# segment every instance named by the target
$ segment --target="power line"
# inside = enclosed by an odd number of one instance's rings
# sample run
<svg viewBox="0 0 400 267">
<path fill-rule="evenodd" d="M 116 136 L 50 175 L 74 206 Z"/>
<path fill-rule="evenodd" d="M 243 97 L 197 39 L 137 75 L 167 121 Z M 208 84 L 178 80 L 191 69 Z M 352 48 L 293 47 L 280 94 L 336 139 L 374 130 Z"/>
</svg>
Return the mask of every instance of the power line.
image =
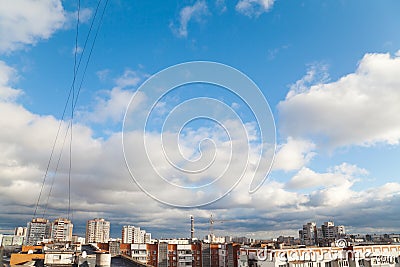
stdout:
<svg viewBox="0 0 400 267">
<path fill-rule="evenodd" d="M 72 155 L 73 133 L 73 125 L 74 113 L 75 91 L 75 84 L 77 73 L 77 62 L 78 44 L 79 30 L 80 8 L 80 0 L 78 0 L 77 22 L 76 27 L 75 49 L 74 54 L 73 80 L 72 87 L 72 94 L 71 109 L 70 130 L 70 134 L 69 155 L 69 160 L 68 181 L 68 208 L 67 217 L 68 221 L 70 219 L 71 197 L 71 183 L 72 161 Z"/>
<path fill-rule="evenodd" d="M 105 4 L 100 18 L 95 36 L 86 62 L 85 67 L 79 87 L 77 94 L 75 94 L 75 85 L 77 76 L 85 50 L 95 22 L 98 12 L 102 0 L 98 1 L 94 15 L 87 35 L 85 41 L 79 60 L 77 65 L 78 42 L 79 24 L 80 0 L 78 0 L 78 13 L 75 42 L 74 61 L 74 72 L 73 79 L 65 105 L 62 114 L 56 135 L 52 147 L 49 159 L 46 168 L 41 187 L 35 206 L 33 218 L 36 217 L 38 208 L 50 167 L 54 154 L 56 145 L 58 140 L 62 125 L 65 120 L 65 117 L 68 105 L 72 94 L 71 109 L 71 120 L 66 133 L 71 129 L 70 150 L 70 162 L 68 180 L 68 216 L 69 218 L 71 207 L 71 182 L 72 156 L 72 126 L 74 113 L 79 95 L 90 59 L 93 51 L 94 46 L 108 2 L 107 0 Z M 43 218 L 47 210 L 49 198 L 52 190 L 54 181 L 58 168 L 66 137 L 65 135 L 64 140 L 57 163 L 56 169 L 53 178 L 52 184 L 50 188 L 49 193 L 43 214 Z"/>
<path fill-rule="evenodd" d="M 68 124 L 68 127 L 65 133 L 63 143 L 61 147 L 61 151 L 60 151 L 56 166 L 54 173 L 52 177 L 52 181 L 51 184 L 47 198 L 47 199 L 44 210 L 42 216 L 44 218 L 48 207 L 49 199 L 53 189 L 54 183 L 58 170 L 61 158 L 66 140 L 68 135 L 70 124 Z"/>
<path fill-rule="evenodd" d="M 77 95 L 74 107 L 74 110 L 82 87 L 85 75 L 87 70 L 88 64 L 92 54 L 94 47 L 100 28 L 105 12 L 106 8 L 108 4 L 109 0 L 106 0 L 105 4 L 103 8 L 101 16 L 99 20 L 98 26 L 95 34 L 91 48 L 89 54 L 88 59 L 86 62 L 79 88 L 78 89 Z M 99 2 L 100 4 L 101 0 Z"/>
</svg>

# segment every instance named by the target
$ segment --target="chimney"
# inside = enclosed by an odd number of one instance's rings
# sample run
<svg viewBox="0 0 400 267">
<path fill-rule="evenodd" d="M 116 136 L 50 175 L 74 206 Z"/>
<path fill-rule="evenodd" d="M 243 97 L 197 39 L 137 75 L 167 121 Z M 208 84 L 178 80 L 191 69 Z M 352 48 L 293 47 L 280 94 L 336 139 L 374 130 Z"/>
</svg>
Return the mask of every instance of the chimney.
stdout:
<svg viewBox="0 0 400 267">
<path fill-rule="evenodd" d="M 191 238 L 193 241 L 194 237 L 194 219 L 193 215 L 190 216 L 191 222 Z"/>
</svg>

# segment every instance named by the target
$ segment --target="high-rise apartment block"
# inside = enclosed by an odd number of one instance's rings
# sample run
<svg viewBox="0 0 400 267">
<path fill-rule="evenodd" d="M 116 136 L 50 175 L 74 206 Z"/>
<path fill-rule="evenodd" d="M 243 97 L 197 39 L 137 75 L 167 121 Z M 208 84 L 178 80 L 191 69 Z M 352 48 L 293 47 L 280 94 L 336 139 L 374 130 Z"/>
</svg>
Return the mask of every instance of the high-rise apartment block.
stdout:
<svg viewBox="0 0 400 267">
<path fill-rule="evenodd" d="M 151 241 L 151 234 L 146 232 L 145 230 L 141 230 L 140 227 L 136 227 L 131 225 L 127 225 L 122 227 L 122 243 L 129 244 L 141 244 L 150 243 Z"/>
<path fill-rule="evenodd" d="M 86 243 L 105 243 L 109 241 L 110 231 L 110 222 L 105 220 L 102 218 L 95 218 L 97 219 L 89 220 L 87 221 L 86 230 Z"/>
<path fill-rule="evenodd" d="M 73 224 L 70 220 L 63 218 L 59 218 L 52 222 L 51 227 L 51 237 L 53 240 L 60 241 L 72 241 Z"/>
<path fill-rule="evenodd" d="M 318 232 L 317 227 L 315 222 L 310 222 L 302 226 L 304 227 L 300 230 L 299 235 L 300 239 L 301 239 L 303 244 L 311 246 L 312 245 L 316 245 L 317 243 Z"/>
<path fill-rule="evenodd" d="M 49 239 L 51 235 L 51 224 L 47 219 L 41 218 L 35 218 L 31 220 L 33 221 L 28 222 L 27 225 L 27 232 L 26 239 L 25 243 L 28 245 L 35 245 L 39 242 L 41 242 L 45 239 Z"/>
<path fill-rule="evenodd" d="M 303 244 L 308 246 L 321 245 L 329 245 L 336 240 L 339 239 L 345 235 L 345 228 L 343 225 L 335 226 L 333 221 L 329 221 L 322 223 L 321 227 L 317 227 L 315 222 L 310 222 L 304 225 L 302 229 L 299 232 L 299 237 L 302 243 Z"/>
</svg>

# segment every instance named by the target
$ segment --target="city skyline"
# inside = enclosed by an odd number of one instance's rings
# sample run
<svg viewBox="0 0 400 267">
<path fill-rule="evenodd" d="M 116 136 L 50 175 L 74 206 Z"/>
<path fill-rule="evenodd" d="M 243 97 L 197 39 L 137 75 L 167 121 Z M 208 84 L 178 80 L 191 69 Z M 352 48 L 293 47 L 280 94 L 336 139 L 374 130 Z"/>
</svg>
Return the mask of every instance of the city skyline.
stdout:
<svg viewBox="0 0 400 267">
<path fill-rule="evenodd" d="M 400 233 L 400 193 L 399 167 L 400 149 L 400 42 L 398 13 L 400 1 L 313 1 L 259 0 L 217 1 L 187 0 L 176 3 L 102 1 L 96 14 L 97 1 L 81 1 L 79 30 L 76 36 L 77 1 L 46 0 L 33 3 L 28 0 L 8 1 L 0 7 L 0 115 L 0 229 L 12 229 L 32 219 L 54 141 L 73 78 L 75 57 L 84 56 L 77 77 L 76 90 L 80 90 L 74 113 L 73 139 L 66 133 L 71 115 L 69 103 L 36 215 L 48 218 L 67 218 L 74 222 L 74 232 L 83 233 L 86 221 L 91 218 L 108 218 L 113 236 L 125 225 L 137 225 L 159 237 L 190 236 L 190 214 L 196 219 L 196 233 L 210 231 L 209 214 L 215 215 L 214 231 L 231 232 L 241 236 L 297 236 L 297 227 L 308 221 L 335 221 L 346 226 L 346 231 L 360 233 Z M 230 166 L 241 167 L 242 150 L 247 153 L 248 168 L 235 172 L 232 179 L 241 180 L 232 191 L 221 199 L 209 205 L 182 209 L 162 204 L 150 197 L 133 180 L 127 168 L 123 152 L 122 127 L 129 101 L 134 94 L 138 102 L 133 111 L 139 114 L 149 95 L 137 93 L 141 84 L 154 74 L 172 66 L 189 61 L 207 61 L 221 63 L 240 71 L 256 84 L 269 104 L 276 126 L 276 150 L 275 159 L 267 179 L 256 192 L 249 194 L 251 178 L 257 171 L 258 145 L 262 142 L 252 107 L 231 91 L 214 86 L 194 85 L 184 90 L 180 87 L 159 99 L 152 116 L 147 142 L 155 171 L 167 175 L 175 185 L 193 185 L 197 187 L 216 179 L 227 160 Z M 214 98 L 242 117 L 242 125 L 237 125 L 225 117 L 220 123 L 189 121 L 178 135 L 162 128 L 175 107 L 190 99 L 202 97 Z M 167 166 L 159 145 L 161 132 L 167 141 L 179 139 L 179 149 L 171 149 L 172 158 L 180 156 L 190 163 L 199 158 L 216 155 L 215 167 L 206 175 L 173 176 L 182 165 Z M 164 190 L 143 166 L 148 154 L 137 152 L 135 144 L 127 143 L 127 147 L 138 161 L 134 168 L 141 179 L 151 182 L 156 196 L 205 202 L 201 192 L 186 195 Z M 226 137 L 225 130 L 244 128 L 248 141 L 244 142 L 236 132 Z M 241 150 L 229 158 L 229 137 Z M 224 184 L 207 191 L 219 197 L 225 193 Z M 94 39 L 93 49 L 81 88 L 79 84 Z M 135 129 L 125 135 L 134 140 L 143 132 Z M 94 17 L 94 27 L 85 49 L 85 40 Z M 70 163 L 68 143 L 71 139 L 72 143 Z M 70 211 L 68 189 L 70 184 L 71 188 Z M 218 115 L 221 110 L 209 108 Z"/>
<path fill-rule="evenodd" d="M 39 230 L 42 232 L 48 231 L 43 236 L 44 240 L 51 239 L 70 241 L 73 236 L 84 238 L 91 241 L 87 243 L 106 243 L 110 240 L 121 240 L 122 243 L 133 243 L 137 244 L 148 243 L 153 240 L 172 239 L 184 239 L 191 240 L 192 221 L 190 219 L 190 231 L 189 236 L 184 234 L 179 236 L 163 236 L 162 234 L 157 236 L 152 236 L 152 233 L 146 230 L 141 226 L 136 224 L 118 225 L 118 229 L 114 226 L 114 234 L 112 234 L 110 222 L 104 218 L 97 218 L 86 220 L 85 232 L 72 232 L 72 228 L 74 227 L 73 222 L 64 218 L 56 218 L 54 221 L 41 218 L 37 218 L 27 223 L 28 227 L 22 226 L 15 226 L 14 229 L 4 230 L 0 229 L 0 234 L 8 235 L 12 233 L 18 237 L 24 236 L 28 238 L 32 222 L 39 222 L 48 224 L 51 227 L 45 228 L 48 230 Z M 378 232 L 359 233 L 346 231 L 347 227 L 352 228 L 351 226 L 338 225 L 333 221 L 316 222 L 314 221 L 306 221 L 303 225 L 299 225 L 297 229 L 291 229 L 297 234 L 289 235 L 271 236 L 267 238 L 259 238 L 256 236 L 241 236 L 228 231 L 218 230 L 214 232 L 215 229 L 209 228 L 206 230 L 202 229 L 198 232 L 194 231 L 194 240 L 205 240 L 210 238 L 210 235 L 220 238 L 230 237 L 233 238 L 247 238 L 255 240 L 277 240 L 281 237 L 285 238 L 292 237 L 296 240 L 301 240 L 306 245 L 318 245 L 317 239 L 327 238 L 330 240 L 338 240 L 350 236 L 382 236 L 388 234 L 400 235 L 400 233 Z M 61 228 L 59 228 L 59 222 L 61 222 Z M 195 224 L 192 229 L 196 229 Z M 72 225 L 68 227 L 67 224 Z"/>
</svg>

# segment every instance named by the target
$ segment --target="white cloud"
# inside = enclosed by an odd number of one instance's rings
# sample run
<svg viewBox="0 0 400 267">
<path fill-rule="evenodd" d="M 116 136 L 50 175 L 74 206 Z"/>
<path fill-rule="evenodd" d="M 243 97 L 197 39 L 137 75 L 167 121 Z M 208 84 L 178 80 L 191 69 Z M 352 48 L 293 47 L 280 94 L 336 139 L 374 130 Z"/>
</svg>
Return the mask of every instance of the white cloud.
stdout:
<svg viewBox="0 0 400 267">
<path fill-rule="evenodd" d="M 126 90 L 116 87 L 111 90 L 107 90 L 101 91 L 99 96 L 96 99 L 96 103 L 92 111 L 86 112 L 80 112 L 79 116 L 82 120 L 87 122 L 102 123 L 110 122 L 114 124 L 115 123 L 121 123 L 124 115 L 126 111 L 130 100 L 135 93 L 134 91 L 130 90 Z M 139 94 L 135 97 L 139 97 L 143 102 L 146 96 L 139 92 Z"/>
<path fill-rule="evenodd" d="M 396 212 L 400 198 L 398 191 L 399 183 L 390 183 L 377 188 L 369 188 L 357 192 L 351 187 L 367 172 L 356 166 L 344 164 L 330 168 L 326 174 L 303 168 L 293 178 L 291 182 L 292 187 L 270 179 L 254 194 L 248 194 L 249 178 L 252 168 L 239 185 L 227 196 L 215 204 L 198 209 L 180 210 L 161 205 L 141 192 L 133 182 L 126 170 L 122 153 L 121 133 L 116 133 L 103 140 L 94 138 L 91 129 L 82 125 L 74 125 L 73 145 L 72 202 L 74 213 L 74 221 L 77 226 L 92 217 L 104 217 L 112 221 L 114 229 L 118 229 L 118 225 L 124 222 L 134 223 L 144 228 L 151 227 L 157 232 L 174 236 L 182 234 L 189 214 L 194 214 L 198 223 L 197 234 L 208 232 L 208 223 L 200 224 L 212 213 L 234 220 L 245 220 L 246 224 L 239 223 L 223 226 L 227 230 L 226 234 L 235 234 L 234 229 L 241 227 L 240 232 L 258 232 L 268 230 L 275 232 L 292 230 L 318 215 L 319 218 L 329 218 L 333 214 L 338 221 L 345 224 L 351 220 L 348 215 L 350 210 L 357 216 L 361 216 L 367 212 L 363 207 L 389 206 L 381 210 L 374 210 L 375 218 L 385 215 L 389 212 Z M 0 102 L 0 127 L 5 130 L 0 131 L 0 185 L 0 201 L 4 204 L 0 208 L 0 213 L 3 220 L 18 222 L 23 225 L 32 215 L 34 201 L 40 185 L 58 123 L 55 118 L 35 115 L 15 103 Z M 67 189 L 68 158 L 65 154 L 57 175 L 47 214 L 53 217 L 63 215 L 67 206 Z M 196 149 L 198 142 L 213 133 L 222 157 L 226 157 L 223 139 L 215 132 L 202 129 L 198 131 L 188 131 L 181 144 L 182 151 L 190 157 Z M 155 135 L 147 139 L 150 151 L 158 155 L 153 155 L 154 163 L 159 169 L 164 166 L 165 158 L 161 152 L 159 136 Z M 368 221 L 351 223 L 356 227 L 385 227 L 372 218 Z M 140 163 L 137 167 L 145 179 L 150 182 L 154 179 Z M 308 148 L 308 144 L 288 139 L 289 146 Z M 304 189 L 308 189 L 310 193 L 302 193 L 291 190 L 299 186 Z M 174 194 L 159 187 L 159 194 Z M 143 154 L 134 147 L 128 146 L 138 156 Z M 10 208 L 20 215 L 9 215 Z M 193 198 L 194 196 L 179 195 L 180 198 Z M 22 194 L 29 188 L 32 194 Z M 232 160 L 233 166 L 240 157 Z M 47 197 L 48 185 L 43 196 Z M 225 163 L 217 160 L 216 164 Z"/>
<path fill-rule="evenodd" d="M 290 98 L 295 95 L 307 92 L 310 87 L 314 85 L 318 85 L 329 82 L 328 66 L 324 64 L 319 63 L 315 63 L 310 65 L 308 70 L 305 76 L 303 77 L 295 83 L 290 86 L 290 90 L 287 95 L 286 98 Z"/>
<path fill-rule="evenodd" d="M 74 46 L 71 53 L 74 55 L 76 53 L 78 54 L 82 53 L 83 49 L 82 47 L 78 46 L 76 47 Z"/>
<path fill-rule="evenodd" d="M 118 77 L 116 80 L 116 85 L 121 88 L 132 87 L 133 87 L 137 86 L 142 79 L 141 75 L 137 72 L 132 70 L 127 69 L 129 70 L 125 70 L 122 76 Z"/>
<path fill-rule="evenodd" d="M 310 86 L 304 85 L 304 81 L 312 80 L 313 73 L 309 73 L 292 87 L 285 100 L 279 103 L 278 108 L 281 119 L 281 131 L 286 134 L 298 138 L 313 138 L 317 143 L 332 147 L 355 145 L 369 146 L 380 142 L 393 145 L 398 144 L 400 139 L 400 104 L 400 75 L 400 56 L 392 57 L 388 54 L 366 54 L 360 62 L 356 71 L 330 83 L 320 83 Z"/>
<path fill-rule="evenodd" d="M 307 188 L 313 188 L 321 186 L 326 187 L 335 186 L 339 187 L 343 185 L 347 186 L 352 185 L 355 180 L 358 180 L 353 176 L 358 175 L 362 176 L 368 174 L 366 170 L 353 165 L 346 163 L 342 164 L 329 169 L 327 173 L 318 173 L 304 166 L 297 174 L 295 174 L 292 178 L 287 184 L 288 188 L 302 189 Z"/>
<path fill-rule="evenodd" d="M 106 69 L 102 69 L 104 70 L 100 70 L 96 72 L 96 74 L 99 80 L 101 81 L 105 81 L 108 77 L 111 71 L 112 70 Z"/>
<path fill-rule="evenodd" d="M 66 28 L 75 28 L 76 26 L 78 14 L 78 11 L 73 11 L 75 12 L 71 12 L 65 13 L 66 19 L 64 26 Z M 79 12 L 79 22 L 80 24 L 84 23 L 88 23 L 90 19 L 92 16 L 92 10 L 89 8 L 81 8 Z"/>
<path fill-rule="evenodd" d="M 227 11 L 227 7 L 225 1 L 226 0 L 216 0 L 215 3 L 216 6 L 220 13 L 223 13 Z"/>
<path fill-rule="evenodd" d="M 231 105 L 232 108 L 237 110 L 240 109 L 240 104 L 235 102 L 234 101 Z"/>
<path fill-rule="evenodd" d="M 40 39 L 48 39 L 54 32 L 62 27 L 66 19 L 65 13 L 60 0 L 45 0 L 41 1 L 19 0 L 6 0 L 2 2 L 2 8 L 0 8 L 0 52 L 5 53 L 13 51 L 21 48 L 25 45 L 30 44 L 35 45 Z"/>
<path fill-rule="evenodd" d="M 23 92 L 19 89 L 15 89 L 9 86 L 9 85 L 13 80 L 17 79 L 17 75 L 15 69 L 7 65 L 4 61 L 0 61 L 0 101 L 13 101 L 17 99 L 17 97 L 21 95 L 22 93 Z"/>
<path fill-rule="evenodd" d="M 200 22 L 204 16 L 208 14 L 208 10 L 207 3 L 204 1 L 197 1 L 194 5 L 190 6 L 186 6 L 180 10 L 179 17 L 179 26 L 177 29 L 173 24 L 169 24 L 172 30 L 177 36 L 182 37 L 187 37 L 188 33 L 188 23 L 193 19 L 197 21 L 198 22 Z"/>
<path fill-rule="evenodd" d="M 303 168 L 294 175 L 291 181 L 287 184 L 270 179 L 254 194 L 247 194 L 254 168 L 254 159 L 257 155 L 257 149 L 250 148 L 249 168 L 242 181 L 229 195 L 212 205 L 194 209 L 176 209 L 162 205 L 146 196 L 133 182 L 126 169 L 122 152 L 121 132 L 116 132 L 105 138 L 94 138 L 92 129 L 77 122 L 73 128 L 72 204 L 74 211 L 74 222 L 77 227 L 84 227 L 84 221 L 92 217 L 104 217 L 112 222 L 114 230 L 125 222 L 131 222 L 144 228 L 153 227 L 156 236 L 171 236 L 182 235 L 182 230 L 187 226 L 189 214 L 195 214 L 198 237 L 209 230 L 208 218 L 210 213 L 214 213 L 218 217 L 238 221 L 222 227 L 227 229 L 226 234 L 251 233 L 265 234 L 292 231 L 308 220 L 315 218 L 330 218 L 334 216 L 337 222 L 353 225 L 357 229 L 396 228 L 398 218 L 389 214 L 398 214 L 400 205 L 399 183 L 395 182 L 384 184 L 378 187 L 367 186 L 357 192 L 354 185 L 363 180 L 368 171 L 346 163 L 328 169 L 328 171 L 320 173 L 310 168 Z M 0 166 L 0 206 L 1 227 L 6 222 L 13 226 L 25 224 L 32 216 L 34 202 L 39 190 L 59 121 L 51 116 L 41 116 L 31 112 L 16 102 L 0 100 L 0 107 Z M 220 149 L 220 157 L 214 162 L 218 164 L 213 171 L 220 169 L 228 150 L 224 136 L 214 128 L 188 129 L 181 140 L 182 153 L 189 158 L 195 158 L 199 142 L 208 137 L 213 138 Z M 67 205 L 68 152 L 61 159 L 61 163 L 50 199 L 48 215 L 53 217 L 64 215 Z M 315 145 L 307 141 L 289 137 L 281 148 L 282 158 L 293 158 L 298 162 L 292 170 L 306 164 L 311 155 Z M 159 135 L 153 134 L 148 139 L 150 151 L 154 153 L 154 164 L 160 168 L 165 167 L 165 157 L 161 152 Z M 122 99 L 127 97 L 125 90 L 117 87 L 109 92 L 116 104 L 103 103 L 105 107 L 124 105 Z M 9 83 L 15 71 L 3 64 L 0 79 L 1 86 L 15 90 Z M 140 163 L 137 167 L 145 180 L 156 181 Z M 242 152 L 242 146 L 249 145 L 241 140 L 238 134 L 232 133 L 232 137 Z M 235 168 L 242 159 L 243 153 L 234 155 L 231 162 Z M 129 146 L 136 157 L 143 160 L 141 151 Z M 245 125 L 251 140 L 255 138 L 251 125 Z M 204 157 L 211 151 L 212 147 L 203 146 Z M 158 189 L 160 194 L 173 194 L 160 186 Z M 180 198 L 192 198 L 197 196 L 190 195 L 179 195 Z M 46 185 L 44 194 L 46 198 L 50 185 Z M 141 133 L 132 132 L 133 140 Z M 61 144 L 58 143 L 55 155 L 60 151 Z M 368 216 L 369 220 L 358 220 L 362 216 Z M 239 128 L 232 122 L 229 129 Z M 63 127 L 62 137 L 67 126 L 64 122 Z M 307 192 L 297 192 L 298 187 Z M 54 161 L 50 169 L 54 171 Z"/>
<path fill-rule="evenodd" d="M 121 123 L 129 103 L 135 92 L 136 88 L 143 79 L 149 75 L 141 73 L 128 69 L 119 77 L 115 80 L 116 86 L 110 90 L 102 90 L 97 93 L 94 106 L 88 110 L 82 110 L 78 112 L 78 118 L 82 121 L 96 123 L 102 123 L 111 122 L 112 124 Z M 99 79 L 106 79 L 110 71 L 106 69 L 96 73 Z M 136 96 L 140 104 L 147 97 L 140 91 Z M 131 107 L 132 111 L 137 109 Z"/>
<path fill-rule="evenodd" d="M 297 140 L 289 136 L 286 143 L 278 146 L 277 152 L 275 158 L 273 168 L 275 170 L 281 170 L 288 171 L 297 170 L 301 168 L 307 164 L 316 154 L 313 150 L 315 150 L 315 144 L 309 141 L 305 140 Z"/>
<path fill-rule="evenodd" d="M 239 1 L 236 6 L 236 10 L 240 13 L 250 17 L 257 17 L 263 13 L 268 12 L 273 5 L 275 0 L 239 0 Z"/>
</svg>

